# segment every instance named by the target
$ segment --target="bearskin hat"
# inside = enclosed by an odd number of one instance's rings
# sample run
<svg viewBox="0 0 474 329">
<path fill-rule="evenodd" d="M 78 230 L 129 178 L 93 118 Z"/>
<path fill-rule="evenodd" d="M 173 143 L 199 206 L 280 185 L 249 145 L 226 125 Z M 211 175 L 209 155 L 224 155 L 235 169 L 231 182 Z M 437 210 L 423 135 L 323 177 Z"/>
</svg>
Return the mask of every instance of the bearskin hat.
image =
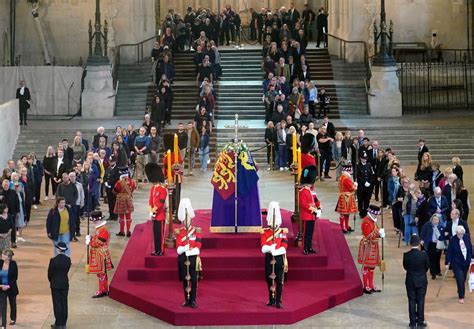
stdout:
<svg viewBox="0 0 474 329">
<path fill-rule="evenodd" d="M 311 166 L 306 166 L 306 167 L 302 169 L 302 171 L 300 179 L 300 184 L 314 184 L 315 181 L 317 176 L 317 167 L 313 165 L 309 165 Z"/>
<path fill-rule="evenodd" d="M 153 184 L 159 183 L 163 183 L 164 181 L 164 177 L 163 172 L 161 168 L 157 163 L 152 162 L 145 164 L 145 172 L 149 182 Z"/>
<path fill-rule="evenodd" d="M 315 143 L 316 140 L 314 135 L 310 133 L 307 133 L 301 137 L 301 152 L 305 154 L 309 153 L 314 147 Z"/>
</svg>

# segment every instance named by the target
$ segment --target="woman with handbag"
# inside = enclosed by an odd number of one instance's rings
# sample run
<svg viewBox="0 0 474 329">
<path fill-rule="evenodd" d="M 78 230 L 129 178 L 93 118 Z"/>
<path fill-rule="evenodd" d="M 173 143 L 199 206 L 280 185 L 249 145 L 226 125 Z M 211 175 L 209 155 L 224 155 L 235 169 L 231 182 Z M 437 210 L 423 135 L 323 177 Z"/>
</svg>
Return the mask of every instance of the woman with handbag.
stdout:
<svg viewBox="0 0 474 329">
<path fill-rule="evenodd" d="M 442 276 L 441 271 L 440 262 L 442 251 L 446 249 L 446 244 L 444 240 L 444 227 L 440 223 L 440 218 L 437 214 L 433 214 L 429 222 L 426 222 L 423 226 L 420 237 L 422 246 L 427 252 L 429 257 L 430 265 L 430 272 L 432 280 L 436 279 L 436 276 Z"/>
</svg>

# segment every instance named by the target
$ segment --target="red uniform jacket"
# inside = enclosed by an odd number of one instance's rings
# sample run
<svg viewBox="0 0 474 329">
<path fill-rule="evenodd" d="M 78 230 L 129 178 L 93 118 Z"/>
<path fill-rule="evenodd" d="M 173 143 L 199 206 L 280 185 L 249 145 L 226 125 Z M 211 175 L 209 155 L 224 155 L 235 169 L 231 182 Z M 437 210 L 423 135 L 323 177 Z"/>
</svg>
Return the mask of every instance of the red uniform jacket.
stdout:
<svg viewBox="0 0 474 329">
<path fill-rule="evenodd" d="M 190 250 L 194 248 L 202 249 L 201 248 L 201 243 L 202 233 L 201 228 L 191 226 L 187 235 L 188 237 L 187 239 L 186 236 L 187 231 L 185 227 L 180 227 L 182 228 L 175 229 L 176 239 L 176 248 L 185 246 L 188 242 L 190 246 Z"/>
<path fill-rule="evenodd" d="M 167 158 L 168 154 L 166 153 L 165 152 L 163 163 L 163 169 L 164 177 L 166 178 L 168 174 L 167 171 Z M 178 173 L 178 182 L 174 182 L 177 183 L 181 183 L 182 181 L 183 175 L 183 171 L 180 169 Z M 173 166 L 175 163 L 174 158 L 175 160 L 174 153 L 175 152 L 171 152 L 171 165 Z M 178 151 L 178 164 L 182 165 L 183 163 L 183 161 Z"/>
<path fill-rule="evenodd" d="M 313 192 L 309 186 L 305 185 L 304 187 L 299 190 L 299 210 L 300 216 L 302 221 L 308 221 L 315 220 L 314 213 L 310 209 L 310 207 L 320 209 L 320 203 L 317 197 Z"/>
<path fill-rule="evenodd" d="M 109 270 L 113 269 L 113 265 L 111 259 L 109 248 L 110 235 L 106 227 L 107 226 L 103 226 L 99 228 L 98 227 L 96 235 L 92 236 L 90 243 L 89 273 L 105 273 Z"/>
<path fill-rule="evenodd" d="M 378 228 L 375 222 L 367 215 L 362 221 L 361 228 L 363 236 L 359 244 L 358 259 L 358 263 L 362 264 L 366 267 L 375 267 L 379 265 L 381 260 L 380 255 L 379 246 L 378 242 L 379 236 Z"/>
<path fill-rule="evenodd" d="M 335 212 L 345 215 L 357 213 L 357 207 L 355 197 L 355 192 L 357 188 L 350 177 L 341 174 L 339 181 L 339 196 Z"/>
<path fill-rule="evenodd" d="M 316 166 L 316 158 L 310 154 L 302 153 L 301 155 L 301 159 L 302 165 L 301 163 L 301 168 L 304 168 L 308 166 L 312 165 Z"/>
<path fill-rule="evenodd" d="M 268 227 L 269 228 L 265 228 L 260 232 L 261 242 L 261 243 L 262 248 L 265 245 L 271 246 L 274 242 L 276 245 L 275 249 L 279 249 L 280 247 L 284 247 L 286 250 L 288 247 L 288 237 L 287 239 L 288 229 L 286 228 L 277 228 L 274 233 L 274 239 L 273 236 L 273 231 L 272 229 Z"/>
<path fill-rule="evenodd" d="M 151 210 L 154 214 L 154 220 L 160 221 L 164 221 L 166 216 L 166 209 L 165 205 L 167 196 L 167 189 L 161 184 L 157 184 L 152 186 L 150 191 L 149 198 L 149 205 Z"/>
</svg>

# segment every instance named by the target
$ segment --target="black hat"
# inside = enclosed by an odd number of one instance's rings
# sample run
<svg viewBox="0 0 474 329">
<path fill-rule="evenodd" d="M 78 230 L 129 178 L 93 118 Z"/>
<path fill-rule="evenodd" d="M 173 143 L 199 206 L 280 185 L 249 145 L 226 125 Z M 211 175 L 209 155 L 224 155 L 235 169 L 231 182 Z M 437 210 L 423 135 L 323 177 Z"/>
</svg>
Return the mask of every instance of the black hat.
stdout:
<svg viewBox="0 0 474 329">
<path fill-rule="evenodd" d="M 91 220 L 91 221 L 95 221 L 100 220 L 103 218 L 102 211 L 98 210 L 99 211 L 95 211 L 91 212 L 89 216 L 90 216 Z"/>
<path fill-rule="evenodd" d="M 373 205 L 369 205 L 369 209 L 368 207 L 367 212 L 371 214 L 376 216 L 381 214 L 381 208 L 379 206 Z"/>
<path fill-rule="evenodd" d="M 172 134 L 168 133 L 168 134 L 163 135 L 163 142 L 164 150 L 165 154 L 168 150 L 172 150 L 170 151 L 173 152 L 174 142 L 174 134 Z"/>
<path fill-rule="evenodd" d="M 341 164 L 342 170 L 342 171 L 347 172 L 351 174 L 353 173 L 353 169 L 352 164 L 348 163 L 343 163 L 345 164 Z"/>
<path fill-rule="evenodd" d="M 163 183 L 164 181 L 164 177 L 163 172 L 160 166 L 156 163 L 150 162 L 145 165 L 145 172 L 149 182 L 153 184 L 159 183 Z"/>
<path fill-rule="evenodd" d="M 367 152 L 365 151 L 364 150 L 360 156 L 360 160 L 361 159 L 367 160 L 368 158 Z"/>
<path fill-rule="evenodd" d="M 55 247 L 61 251 L 62 252 L 64 252 L 68 250 L 68 249 L 67 245 L 63 242 L 62 241 L 58 243 Z"/>
<path fill-rule="evenodd" d="M 316 140 L 314 135 L 310 133 L 305 133 L 301 138 L 301 152 L 305 154 L 309 153 L 314 147 L 315 143 L 315 139 Z"/>
<path fill-rule="evenodd" d="M 315 181 L 317 176 L 317 167 L 313 165 L 309 165 L 311 166 L 306 166 L 306 167 L 302 169 L 302 171 L 300 179 L 300 184 L 314 184 Z"/>
<path fill-rule="evenodd" d="M 121 177 L 125 175 L 130 176 L 129 170 L 128 167 L 123 167 L 119 169 L 119 176 Z"/>
<path fill-rule="evenodd" d="M 409 243 L 411 244 L 409 245 L 414 247 L 419 245 L 420 243 L 420 239 L 418 235 L 414 234 L 412 235 L 411 235 Z"/>
</svg>

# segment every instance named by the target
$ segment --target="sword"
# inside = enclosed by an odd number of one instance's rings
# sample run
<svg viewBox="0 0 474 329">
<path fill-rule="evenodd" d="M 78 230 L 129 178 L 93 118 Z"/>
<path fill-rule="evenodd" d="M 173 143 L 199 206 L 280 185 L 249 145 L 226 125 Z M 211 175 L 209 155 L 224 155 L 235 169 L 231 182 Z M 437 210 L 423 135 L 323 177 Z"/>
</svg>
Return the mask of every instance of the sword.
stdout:
<svg viewBox="0 0 474 329">
<path fill-rule="evenodd" d="M 442 279 L 441 284 L 437 292 L 436 297 L 438 297 L 441 290 L 444 284 L 446 278 L 449 271 L 449 267 L 448 267 L 445 272 Z"/>
</svg>

